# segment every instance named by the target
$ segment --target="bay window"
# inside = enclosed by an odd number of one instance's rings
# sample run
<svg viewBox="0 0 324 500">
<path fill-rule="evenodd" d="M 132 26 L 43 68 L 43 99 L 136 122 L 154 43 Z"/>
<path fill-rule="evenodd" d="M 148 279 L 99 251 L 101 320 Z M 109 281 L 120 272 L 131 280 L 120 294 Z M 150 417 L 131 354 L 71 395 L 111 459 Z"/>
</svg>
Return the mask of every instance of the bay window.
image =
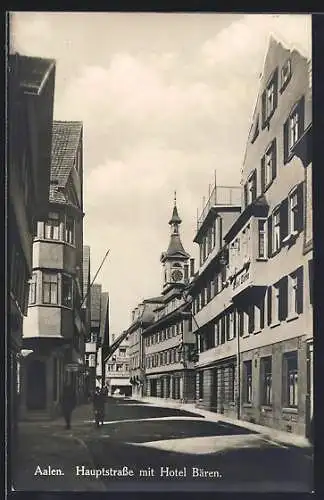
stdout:
<svg viewBox="0 0 324 500">
<path fill-rule="evenodd" d="M 43 278 L 42 282 L 43 292 L 43 303 L 46 304 L 58 304 L 58 277 L 57 273 L 55 273 L 43 272 Z"/>
</svg>

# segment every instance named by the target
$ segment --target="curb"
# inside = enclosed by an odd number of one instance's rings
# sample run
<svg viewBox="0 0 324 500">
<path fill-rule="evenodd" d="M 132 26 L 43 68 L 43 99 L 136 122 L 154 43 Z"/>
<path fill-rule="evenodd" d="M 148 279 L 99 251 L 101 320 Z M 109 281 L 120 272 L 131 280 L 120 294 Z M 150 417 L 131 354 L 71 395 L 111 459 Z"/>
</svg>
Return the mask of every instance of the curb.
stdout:
<svg viewBox="0 0 324 500">
<path fill-rule="evenodd" d="M 153 406 L 182 410 L 197 414 L 212 422 L 219 421 L 233 425 L 237 425 L 243 428 L 248 429 L 259 434 L 262 438 L 275 444 L 279 444 L 283 447 L 291 446 L 296 448 L 300 448 L 306 450 L 313 450 L 313 447 L 306 437 L 290 434 L 285 435 L 284 431 L 280 431 L 276 429 L 267 428 L 258 424 L 253 424 L 243 420 L 238 420 L 224 416 L 220 414 L 214 413 L 207 410 L 198 408 L 189 404 L 184 403 L 176 404 L 169 404 L 165 402 L 154 401 L 146 398 L 135 399 L 140 402 L 149 403 Z"/>
</svg>

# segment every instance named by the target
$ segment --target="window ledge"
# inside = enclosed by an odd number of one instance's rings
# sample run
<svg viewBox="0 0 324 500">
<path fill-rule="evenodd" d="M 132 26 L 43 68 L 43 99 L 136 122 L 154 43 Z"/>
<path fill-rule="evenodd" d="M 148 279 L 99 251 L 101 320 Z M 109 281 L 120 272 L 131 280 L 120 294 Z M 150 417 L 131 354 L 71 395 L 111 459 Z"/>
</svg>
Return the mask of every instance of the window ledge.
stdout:
<svg viewBox="0 0 324 500">
<path fill-rule="evenodd" d="M 258 334 L 263 330 L 260 329 L 258 329 L 253 332 L 254 335 Z"/>
<path fill-rule="evenodd" d="M 261 262 L 266 262 L 268 260 L 267 257 L 257 257 L 256 259 L 257 263 L 258 261 Z"/>
<path fill-rule="evenodd" d="M 243 403 L 243 408 L 252 408 L 252 403 Z"/>
<path fill-rule="evenodd" d="M 299 315 L 296 313 L 293 314 L 288 316 L 287 315 L 286 321 L 289 322 L 290 322 L 299 318 Z"/>
<path fill-rule="evenodd" d="M 36 242 L 43 242 L 47 243 L 58 244 L 62 245 L 63 244 L 74 249 L 76 248 L 76 245 L 68 242 L 61 239 L 55 239 L 36 237 L 38 238 L 33 238 L 33 243 Z"/>
<path fill-rule="evenodd" d="M 270 405 L 261 405 L 261 412 L 269 412 L 273 410 L 272 406 Z"/>
<path fill-rule="evenodd" d="M 288 407 L 284 407 L 283 409 L 282 407 L 282 412 L 285 413 L 297 414 L 298 412 L 298 408 L 290 407 L 292 408 Z"/>
<path fill-rule="evenodd" d="M 272 323 L 270 326 L 270 328 L 274 328 L 280 325 L 281 323 L 279 320 L 278 322 Z"/>
</svg>

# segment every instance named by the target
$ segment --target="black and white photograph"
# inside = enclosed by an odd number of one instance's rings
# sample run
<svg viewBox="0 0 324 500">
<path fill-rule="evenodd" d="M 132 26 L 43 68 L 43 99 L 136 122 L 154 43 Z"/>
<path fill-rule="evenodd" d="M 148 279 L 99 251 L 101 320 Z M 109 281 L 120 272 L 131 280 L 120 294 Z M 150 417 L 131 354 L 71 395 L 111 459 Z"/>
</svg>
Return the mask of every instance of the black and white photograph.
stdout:
<svg viewBox="0 0 324 500">
<path fill-rule="evenodd" d="M 312 175 L 312 15 L 296 14 L 18 11 L 7 13 L 8 32 L 6 64 L 7 141 L 8 343 L 8 376 L 7 411 L 10 478 L 9 491 L 72 492 L 313 492 L 313 392 L 313 224 Z"/>
</svg>

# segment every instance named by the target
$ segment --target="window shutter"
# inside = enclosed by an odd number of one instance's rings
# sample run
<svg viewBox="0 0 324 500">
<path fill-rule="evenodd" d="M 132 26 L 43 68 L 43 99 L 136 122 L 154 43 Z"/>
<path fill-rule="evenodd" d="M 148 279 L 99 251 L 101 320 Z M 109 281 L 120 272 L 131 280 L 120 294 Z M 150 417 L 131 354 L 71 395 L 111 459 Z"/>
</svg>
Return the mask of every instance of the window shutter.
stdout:
<svg viewBox="0 0 324 500">
<path fill-rule="evenodd" d="M 305 125 L 305 100 L 304 95 L 300 100 L 298 104 L 299 125 L 299 131 L 298 129 L 299 135 L 298 133 L 299 137 L 300 137 L 304 131 Z"/>
<path fill-rule="evenodd" d="M 283 240 L 288 234 L 288 198 L 287 198 L 282 201 L 280 208 L 280 237 L 281 245 Z"/>
<path fill-rule="evenodd" d="M 274 110 L 276 109 L 278 102 L 278 67 L 275 71 L 274 76 Z"/>
<path fill-rule="evenodd" d="M 23 312 L 24 316 L 27 316 L 28 305 L 29 299 L 30 284 L 29 282 L 25 282 L 24 287 L 24 297 L 23 308 Z"/>
<path fill-rule="evenodd" d="M 284 145 L 283 143 L 284 149 L 284 163 L 286 163 L 288 162 L 289 152 L 288 131 L 288 127 L 289 121 L 288 119 L 284 124 L 283 131 L 283 139 Z"/>
<path fill-rule="evenodd" d="M 264 128 L 266 123 L 266 92 L 264 91 L 262 95 L 262 128 Z"/>
<path fill-rule="evenodd" d="M 297 188 L 297 205 L 298 209 L 297 216 L 297 230 L 300 231 L 303 229 L 304 221 L 304 182 L 301 182 Z"/>
<path fill-rule="evenodd" d="M 257 197 L 257 171 L 255 168 L 253 176 L 254 181 L 253 186 L 253 202 Z"/>
<path fill-rule="evenodd" d="M 263 156 L 261 160 L 261 193 L 264 193 L 265 189 L 265 157 Z"/>
<path fill-rule="evenodd" d="M 286 276 L 282 281 L 280 285 L 280 289 L 279 310 L 279 320 L 282 321 L 286 319 L 287 318 L 288 310 L 288 279 Z"/>
<path fill-rule="evenodd" d="M 267 237 L 268 243 L 268 257 L 271 257 L 272 255 L 272 217 L 271 215 L 268 219 L 268 239 Z"/>
<path fill-rule="evenodd" d="M 297 277 L 297 313 L 300 314 L 303 312 L 303 293 L 304 285 L 303 280 L 304 282 L 303 271 L 303 267 L 302 267 L 298 270 Z"/>
<path fill-rule="evenodd" d="M 272 180 L 276 178 L 277 172 L 277 144 L 276 139 L 274 139 L 272 145 L 273 162 L 272 163 Z"/>
<path fill-rule="evenodd" d="M 267 290 L 267 313 L 268 325 L 270 325 L 272 321 L 272 290 L 270 285 Z"/>
<path fill-rule="evenodd" d="M 244 207 L 246 208 L 248 204 L 248 198 L 247 189 L 247 185 L 245 182 L 244 187 Z"/>
</svg>

